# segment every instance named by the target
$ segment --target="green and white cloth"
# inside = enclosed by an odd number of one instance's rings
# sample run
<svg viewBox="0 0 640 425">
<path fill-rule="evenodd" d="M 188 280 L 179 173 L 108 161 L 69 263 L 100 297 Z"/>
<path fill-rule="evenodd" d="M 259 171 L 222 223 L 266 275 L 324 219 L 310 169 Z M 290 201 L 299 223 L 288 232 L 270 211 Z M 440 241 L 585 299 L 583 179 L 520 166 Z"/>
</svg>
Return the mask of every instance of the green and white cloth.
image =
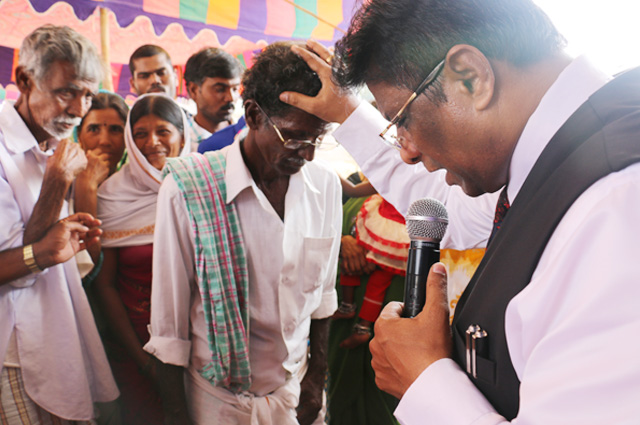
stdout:
<svg viewBox="0 0 640 425">
<path fill-rule="evenodd" d="M 211 360 L 199 373 L 214 385 L 223 387 L 233 392 L 247 391 L 251 384 L 248 339 L 249 332 L 248 285 L 247 263 L 238 215 L 234 203 L 226 203 L 226 187 L 224 177 L 226 160 L 224 156 L 215 151 L 204 155 L 194 154 L 179 159 L 169 160 L 163 173 L 172 175 L 184 197 L 192 228 L 194 232 L 197 282 L 202 299 L 209 344 L 212 354 Z"/>
</svg>

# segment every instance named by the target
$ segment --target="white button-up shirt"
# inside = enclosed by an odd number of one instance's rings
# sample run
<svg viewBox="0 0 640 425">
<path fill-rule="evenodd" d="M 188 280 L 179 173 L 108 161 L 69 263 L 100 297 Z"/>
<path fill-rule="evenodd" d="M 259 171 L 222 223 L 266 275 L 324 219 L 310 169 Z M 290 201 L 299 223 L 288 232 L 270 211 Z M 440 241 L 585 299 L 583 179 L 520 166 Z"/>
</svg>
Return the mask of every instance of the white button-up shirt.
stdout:
<svg viewBox="0 0 640 425">
<path fill-rule="evenodd" d="M 637 265 L 640 255 L 638 213 L 640 209 L 640 164 L 636 164 L 602 178 L 583 193 L 565 214 L 548 243 L 528 286 L 508 303 L 505 318 L 507 343 L 513 365 L 520 382 L 520 411 L 512 423 L 531 424 L 640 424 L 640 359 L 637 354 L 640 349 L 640 341 L 632 335 L 640 326 L 640 315 L 637 302 L 640 297 L 640 276 Z M 406 392 L 395 413 L 401 424 L 492 425 L 506 422 L 492 407 L 453 360 L 443 359 L 429 366 Z M 565 69 L 548 91 L 526 125 L 512 157 L 508 194 L 513 203 L 517 203 L 517 194 L 539 155 L 555 133 L 571 114 L 595 91 L 607 82 L 608 77 L 595 69 L 583 58 L 578 58 Z M 481 232 L 464 198 L 450 191 L 448 201 L 455 195 L 459 221 L 455 243 L 470 246 L 478 243 Z M 402 185 L 410 185 L 414 197 L 422 189 L 428 192 L 428 172 L 400 166 L 396 160 L 397 180 L 386 184 L 395 189 L 397 198 L 407 194 Z M 345 121 L 349 131 L 362 130 L 375 121 L 362 110 Z M 356 160 L 365 162 L 368 157 L 361 148 L 355 148 Z M 363 170 L 373 181 L 377 168 Z M 341 139 L 347 147 L 356 144 L 347 139 Z M 368 145 L 370 150 L 379 143 L 371 141 Z M 378 138 L 371 129 L 370 139 Z"/>
<path fill-rule="evenodd" d="M 11 352 L 19 358 L 10 358 L 7 364 L 21 366 L 26 392 L 33 401 L 44 409 L 65 419 L 87 420 L 93 417 L 93 401 L 112 401 L 118 394 L 88 302 L 82 286 L 75 259 L 65 263 L 51 267 L 36 275 L 29 275 L 0 287 L 0 355 L 4 364 L 10 341 L 14 341 Z M 54 151 L 42 152 L 35 139 L 13 106 L 5 101 L 0 107 L 0 215 L 2 219 L 0 227 L 0 250 L 21 246 L 25 227 L 30 218 L 41 189 L 47 159 Z M 68 216 L 66 201 L 60 216 Z"/>
<path fill-rule="evenodd" d="M 337 308 L 335 284 L 341 229 L 341 189 L 337 175 L 325 166 L 315 162 L 308 163 L 297 173 L 291 176 L 285 199 L 284 222 L 280 218 L 253 179 L 242 158 L 239 142 L 222 150 L 227 160 L 225 179 L 227 190 L 227 202 L 234 202 L 237 208 L 247 256 L 249 277 L 250 336 L 249 343 L 252 378 L 251 392 L 260 396 L 270 393 L 282 385 L 305 364 L 311 319 L 328 318 Z M 168 176 L 159 191 L 154 249 L 151 322 L 150 329 L 151 338 L 144 348 L 164 362 L 186 367 L 198 387 L 212 394 L 223 389 L 215 388 L 198 373 L 211 359 L 201 299 L 194 273 L 194 239 L 185 202 L 173 178 Z"/>
</svg>

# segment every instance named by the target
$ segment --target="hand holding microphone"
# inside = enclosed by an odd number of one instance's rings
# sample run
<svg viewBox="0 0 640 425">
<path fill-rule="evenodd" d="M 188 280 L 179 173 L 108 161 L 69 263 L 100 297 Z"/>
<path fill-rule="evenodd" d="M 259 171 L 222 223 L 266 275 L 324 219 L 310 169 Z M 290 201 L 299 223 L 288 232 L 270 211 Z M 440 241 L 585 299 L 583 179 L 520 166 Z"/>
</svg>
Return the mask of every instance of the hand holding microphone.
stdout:
<svg viewBox="0 0 640 425">
<path fill-rule="evenodd" d="M 426 198 L 412 203 L 405 218 L 411 242 L 406 274 L 404 306 L 397 302 L 391 302 L 384 308 L 375 324 L 375 335 L 369 346 L 372 356 L 372 366 L 375 372 L 376 384 L 379 388 L 400 399 L 409 387 L 426 368 L 439 359 L 451 357 L 452 347 L 451 331 L 449 325 L 449 311 L 446 301 L 446 291 L 447 279 L 445 266 L 439 262 L 439 244 L 445 233 L 448 222 L 448 217 L 445 207 L 437 200 Z M 415 317 L 412 321 L 401 317 Z M 426 304 L 426 311 L 421 312 Z M 433 268 L 430 276 L 428 272 Z"/>
<path fill-rule="evenodd" d="M 412 203 L 405 218 L 408 232 L 411 241 L 409 250 L 405 282 L 403 317 L 414 317 L 422 311 L 426 300 L 426 283 L 428 274 L 432 265 L 440 260 L 440 242 L 444 236 L 448 223 L 448 216 L 445 206 L 440 202 L 431 198 L 423 198 Z"/>
<path fill-rule="evenodd" d="M 404 306 L 399 302 L 390 302 L 383 310 L 375 323 L 375 335 L 369 346 L 372 356 L 372 366 L 375 372 L 376 386 L 397 398 L 402 398 L 405 392 L 427 367 L 440 359 L 452 357 L 452 340 L 449 322 L 449 311 L 446 292 L 447 281 L 446 270 L 442 263 L 435 263 L 427 280 L 426 303 L 423 311 L 415 317 L 410 319 L 400 317 Z"/>
</svg>

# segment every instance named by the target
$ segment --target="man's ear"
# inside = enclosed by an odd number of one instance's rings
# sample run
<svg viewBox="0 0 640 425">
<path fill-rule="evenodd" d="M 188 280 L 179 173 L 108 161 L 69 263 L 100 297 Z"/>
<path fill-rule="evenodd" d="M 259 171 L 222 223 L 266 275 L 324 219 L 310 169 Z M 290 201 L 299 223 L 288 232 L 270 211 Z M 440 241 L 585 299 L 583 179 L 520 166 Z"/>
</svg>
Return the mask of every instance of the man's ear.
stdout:
<svg viewBox="0 0 640 425">
<path fill-rule="evenodd" d="M 193 82 L 187 82 L 186 84 L 187 92 L 190 98 L 194 100 L 195 100 L 195 94 L 199 86 Z"/>
<path fill-rule="evenodd" d="M 130 85 L 130 89 L 132 93 L 135 93 L 139 95 L 139 94 L 135 85 L 134 79 L 133 76 L 132 76 L 129 81 Z"/>
<path fill-rule="evenodd" d="M 448 74 L 449 80 L 454 82 L 454 91 L 461 95 L 468 97 L 476 110 L 485 110 L 494 98 L 495 80 L 495 74 L 489 61 L 484 54 L 474 47 L 469 45 L 460 44 L 452 47 L 447 54 L 446 60 L 446 64 L 444 72 Z"/>
<path fill-rule="evenodd" d="M 252 130 L 257 130 L 261 126 L 262 122 L 263 116 L 255 101 L 251 99 L 244 102 L 245 118 L 246 123 L 248 127 Z"/>
<path fill-rule="evenodd" d="M 27 94 L 31 91 L 33 84 L 35 84 L 31 76 L 22 66 L 18 66 L 15 70 L 15 74 L 16 84 L 21 94 Z"/>
<path fill-rule="evenodd" d="M 173 82 L 176 88 L 180 88 L 178 86 L 178 75 L 175 67 L 171 66 L 171 69 Z"/>
</svg>

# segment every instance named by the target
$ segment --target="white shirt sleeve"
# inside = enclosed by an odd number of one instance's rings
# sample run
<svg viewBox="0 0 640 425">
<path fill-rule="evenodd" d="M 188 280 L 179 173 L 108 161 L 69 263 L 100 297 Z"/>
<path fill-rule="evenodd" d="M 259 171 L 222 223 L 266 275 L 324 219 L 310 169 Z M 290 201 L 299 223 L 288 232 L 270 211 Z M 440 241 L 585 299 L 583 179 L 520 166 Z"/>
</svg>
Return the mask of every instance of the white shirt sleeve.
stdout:
<svg viewBox="0 0 640 425">
<path fill-rule="evenodd" d="M 195 281 L 192 231 L 186 205 L 174 179 L 169 175 L 163 182 L 158 197 L 157 212 L 154 236 L 154 244 L 152 278 L 150 338 L 144 349 L 165 363 L 187 367 L 189 364 L 191 345 L 189 328 L 192 292 L 192 288 Z"/>
<path fill-rule="evenodd" d="M 395 410 L 394 414 L 402 425 L 432 424 L 453 425 L 461 424 L 486 425 L 490 424 L 495 425 L 505 421 L 494 409 L 454 361 L 450 359 L 441 359 L 431 365 L 413 382 Z"/>
<path fill-rule="evenodd" d="M 459 186 L 449 186 L 445 180 L 445 171 L 441 170 L 431 173 L 421 164 L 410 165 L 403 162 L 398 151 L 385 145 L 378 135 L 388 123 L 375 108 L 366 102 L 362 102 L 358 107 L 332 135 L 346 148 L 360 166 L 364 174 L 380 194 L 400 212 L 404 215 L 413 201 L 427 197 L 437 199 L 447 207 L 449 218 L 449 226 L 440 246 L 459 250 L 485 247 L 492 229 L 494 214 L 498 193 L 488 194 L 473 198 L 465 194 Z"/>
<path fill-rule="evenodd" d="M 640 405 L 637 401 L 640 394 L 640 339 L 635 338 L 635 332 L 640 326 L 638 303 L 640 296 L 638 261 L 640 254 L 637 213 L 640 209 L 640 163 L 603 178 L 583 193 L 567 212 L 551 237 L 528 286 L 509 303 L 504 320 L 509 351 L 514 368 L 520 380 L 520 409 L 513 423 L 554 425 L 569 424 L 593 425 L 608 424 L 637 424 L 640 417 Z M 443 360 L 433 364 L 422 373 L 405 394 L 395 414 L 403 425 L 423 424 L 427 422 L 431 425 L 494 425 L 507 422 L 498 415 L 452 360 Z"/>
</svg>

